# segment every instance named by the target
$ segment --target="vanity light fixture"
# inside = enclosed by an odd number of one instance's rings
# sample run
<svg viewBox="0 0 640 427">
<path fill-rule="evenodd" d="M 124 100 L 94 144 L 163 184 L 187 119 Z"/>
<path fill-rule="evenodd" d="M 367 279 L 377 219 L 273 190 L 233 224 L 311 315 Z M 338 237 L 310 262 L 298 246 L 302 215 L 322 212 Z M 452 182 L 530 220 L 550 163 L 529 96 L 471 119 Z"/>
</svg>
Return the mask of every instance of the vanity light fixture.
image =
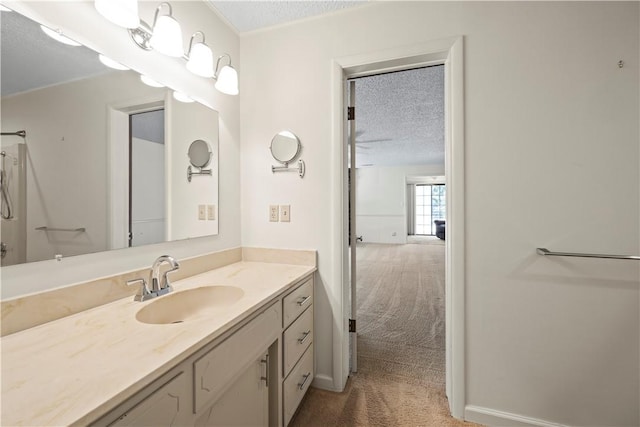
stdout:
<svg viewBox="0 0 640 427">
<path fill-rule="evenodd" d="M 221 92 L 230 95 L 238 95 L 239 92 L 238 87 L 238 77 L 237 72 L 231 65 L 231 57 L 226 53 L 217 58 L 216 71 L 214 78 L 216 79 L 215 88 Z M 228 65 L 223 66 L 219 71 L 220 61 L 225 57 L 227 57 L 229 61 Z"/>
<path fill-rule="evenodd" d="M 187 95 L 181 92 L 175 91 L 173 93 L 173 98 L 181 102 L 186 103 L 191 103 L 195 101 Z"/>
<path fill-rule="evenodd" d="M 172 6 L 167 2 L 163 2 L 155 10 L 153 26 L 149 26 L 146 22 L 138 18 L 138 25 L 134 28 L 127 29 L 131 38 L 137 46 L 145 50 L 155 50 L 166 55 L 174 57 L 180 57 L 187 61 L 187 69 L 196 75 L 216 80 L 214 87 L 220 92 L 231 95 L 239 95 L 238 74 L 231 64 L 231 58 L 229 54 L 225 53 L 218 57 L 215 69 L 213 65 L 213 54 L 210 48 L 205 42 L 205 34 L 199 30 L 193 34 L 190 40 L 188 51 L 185 55 L 183 48 L 182 31 L 178 22 L 173 16 Z M 107 6 L 102 6 L 103 1 L 109 3 L 114 0 L 95 0 L 96 9 L 108 19 L 113 22 L 108 16 L 103 14 L 98 5 L 102 8 Z M 222 58 L 228 58 L 228 64 L 220 67 Z M 115 0 L 116 3 L 129 4 L 128 0 Z M 168 8 L 167 14 L 160 14 L 163 7 Z M 199 34 L 201 41 L 194 40 Z"/>
<path fill-rule="evenodd" d="M 211 78 L 214 76 L 213 63 L 213 54 L 211 49 L 205 43 L 205 35 L 200 31 L 193 34 L 190 40 L 188 53 L 187 54 L 188 59 L 187 61 L 186 68 L 193 73 L 202 77 Z M 194 44 L 194 40 L 199 34 L 202 40 Z"/>
<path fill-rule="evenodd" d="M 162 2 L 156 9 L 154 17 L 154 22 L 152 28 L 152 35 L 149 41 L 150 47 L 159 52 L 172 57 L 182 57 L 184 54 L 182 36 L 182 31 L 179 23 L 173 18 L 171 5 L 166 2 Z M 165 4 L 168 8 L 168 15 L 158 15 Z"/>
<path fill-rule="evenodd" d="M 106 66 L 113 69 L 126 71 L 124 70 L 129 70 L 129 68 L 105 56 L 101 54 L 98 55 L 98 56 L 101 63 Z"/>
<path fill-rule="evenodd" d="M 161 88 L 159 87 L 164 87 L 164 85 L 152 79 L 145 75 L 140 75 L 140 80 L 145 84 L 152 87 L 156 87 Z"/>
<path fill-rule="evenodd" d="M 94 5 L 96 9 L 101 15 L 114 24 L 124 28 L 138 28 L 140 21 L 138 14 L 138 4 L 137 0 L 95 0 Z"/>
<path fill-rule="evenodd" d="M 64 36 L 60 30 L 53 30 L 43 25 L 40 25 L 42 31 L 50 37 L 61 43 L 72 46 L 81 46 L 81 44 Z"/>
</svg>

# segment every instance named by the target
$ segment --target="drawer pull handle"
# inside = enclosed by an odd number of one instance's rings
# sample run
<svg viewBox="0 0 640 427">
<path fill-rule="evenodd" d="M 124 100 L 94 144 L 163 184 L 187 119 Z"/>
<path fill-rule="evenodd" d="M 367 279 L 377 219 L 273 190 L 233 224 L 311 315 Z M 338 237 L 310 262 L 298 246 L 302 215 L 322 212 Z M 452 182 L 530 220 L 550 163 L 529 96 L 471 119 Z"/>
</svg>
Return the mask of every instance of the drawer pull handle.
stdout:
<svg viewBox="0 0 640 427">
<path fill-rule="evenodd" d="M 304 297 L 296 303 L 298 304 L 296 305 L 302 306 L 306 304 L 307 302 L 311 297 L 312 296 L 308 296 Z"/>
<path fill-rule="evenodd" d="M 309 330 L 303 333 L 303 337 L 298 339 L 298 343 L 301 344 L 302 344 L 306 341 L 309 336 L 311 332 L 311 330 Z"/>
<path fill-rule="evenodd" d="M 310 372 L 305 375 L 303 375 L 304 380 L 300 383 L 298 384 L 298 388 L 301 390 L 303 390 L 306 383 L 311 374 L 311 372 Z"/>
</svg>

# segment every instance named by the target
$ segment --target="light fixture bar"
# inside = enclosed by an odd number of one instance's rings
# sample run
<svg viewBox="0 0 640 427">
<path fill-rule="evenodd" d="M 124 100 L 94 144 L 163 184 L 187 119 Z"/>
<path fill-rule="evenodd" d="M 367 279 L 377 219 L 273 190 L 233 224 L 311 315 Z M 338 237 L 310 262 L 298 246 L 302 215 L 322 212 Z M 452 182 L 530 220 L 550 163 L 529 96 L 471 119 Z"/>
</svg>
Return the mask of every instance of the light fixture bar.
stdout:
<svg viewBox="0 0 640 427">
<path fill-rule="evenodd" d="M 174 17 L 171 4 L 167 2 L 161 2 L 155 10 L 153 26 L 140 19 L 136 28 L 128 28 L 129 36 L 137 46 L 145 50 L 155 50 L 166 55 L 174 57 L 180 57 L 187 61 L 186 68 L 196 75 L 216 80 L 215 88 L 224 94 L 238 95 L 238 75 L 231 63 L 231 58 L 229 54 L 225 53 L 218 57 L 214 69 L 213 64 L 213 53 L 210 48 L 205 42 L 205 34 L 201 31 L 196 31 L 191 37 L 187 54 L 183 50 L 182 32 L 180 25 Z M 160 15 L 164 6 L 168 9 L 166 15 Z M 229 63 L 221 67 L 221 62 L 225 57 Z M 117 2 L 128 3 L 128 0 L 114 0 Z M 104 2 L 96 0 L 96 4 Z M 202 41 L 195 41 L 199 37 Z"/>
</svg>

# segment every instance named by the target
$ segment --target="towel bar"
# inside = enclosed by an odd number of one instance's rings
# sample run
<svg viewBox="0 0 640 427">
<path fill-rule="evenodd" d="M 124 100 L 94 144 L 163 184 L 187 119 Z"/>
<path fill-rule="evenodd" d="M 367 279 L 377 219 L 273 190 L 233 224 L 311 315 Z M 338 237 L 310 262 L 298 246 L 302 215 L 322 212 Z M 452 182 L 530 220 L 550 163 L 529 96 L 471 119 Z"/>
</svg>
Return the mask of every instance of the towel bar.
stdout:
<svg viewBox="0 0 640 427">
<path fill-rule="evenodd" d="M 545 248 L 536 248 L 536 252 L 540 255 L 547 256 L 555 256 L 578 257 L 596 258 L 615 259 L 636 260 L 640 260 L 640 256 L 628 255 L 621 255 L 599 254 L 578 253 L 562 252 L 552 252 Z"/>
</svg>

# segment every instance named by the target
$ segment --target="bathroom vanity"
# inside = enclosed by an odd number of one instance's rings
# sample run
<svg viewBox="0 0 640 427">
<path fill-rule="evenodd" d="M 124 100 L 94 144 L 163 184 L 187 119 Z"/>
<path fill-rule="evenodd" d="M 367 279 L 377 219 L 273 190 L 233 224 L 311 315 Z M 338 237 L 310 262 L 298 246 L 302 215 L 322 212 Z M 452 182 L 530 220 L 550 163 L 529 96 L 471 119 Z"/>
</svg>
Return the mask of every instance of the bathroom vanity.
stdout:
<svg viewBox="0 0 640 427">
<path fill-rule="evenodd" d="M 2 425 L 93 425 L 97 426 L 242 425 L 287 426 L 314 377 L 313 336 L 313 308 L 315 253 L 311 251 L 314 263 L 287 264 L 270 255 L 263 257 L 255 250 L 239 261 L 173 282 L 174 292 L 141 303 L 131 296 L 2 337 Z"/>
</svg>

